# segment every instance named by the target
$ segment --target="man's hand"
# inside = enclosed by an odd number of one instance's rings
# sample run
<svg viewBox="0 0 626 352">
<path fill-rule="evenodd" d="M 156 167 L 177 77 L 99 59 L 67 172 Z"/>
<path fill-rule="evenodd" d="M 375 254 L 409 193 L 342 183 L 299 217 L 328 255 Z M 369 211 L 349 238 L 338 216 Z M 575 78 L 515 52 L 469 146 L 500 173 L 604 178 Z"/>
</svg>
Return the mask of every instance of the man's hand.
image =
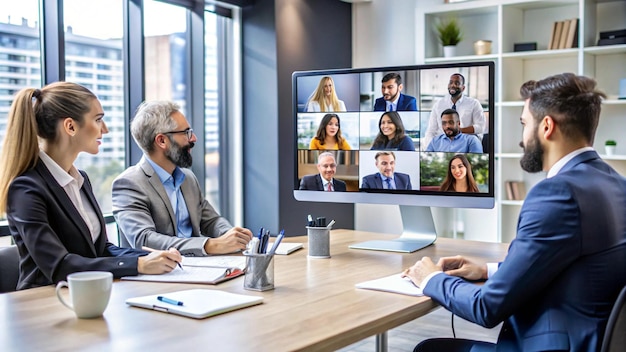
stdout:
<svg viewBox="0 0 626 352">
<path fill-rule="evenodd" d="M 216 238 L 210 238 L 205 244 L 205 251 L 209 254 L 223 254 L 236 252 L 245 250 L 248 243 L 252 238 L 253 234 L 249 229 L 240 227 L 234 227 L 221 236 Z"/>
<path fill-rule="evenodd" d="M 176 248 L 171 248 L 167 251 L 154 250 L 144 247 L 143 249 L 152 251 L 147 255 L 138 258 L 138 272 L 141 274 L 161 274 L 170 272 L 182 261 L 182 257 Z"/>
<path fill-rule="evenodd" d="M 435 265 L 429 257 L 424 257 L 419 261 L 418 261 L 411 267 L 407 269 L 402 273 L 401 277 L 409 277 L 416 286 L 420 286 L 422 281 L 429 275 L 434 272 L 438 271 L 442 271 L 442 267 Z"/>
<path fill-rule="evenodd" d="M 461 256 L 455 256 L 453 257 L 443 257 L 438 261 L 437 265 L 441 267 L 444 272 L 449 275 L 461 277 L 470 280 L 479 280 L 488 278 L 487 265 L 479 265 L 471 262 Z"/>
</svg>

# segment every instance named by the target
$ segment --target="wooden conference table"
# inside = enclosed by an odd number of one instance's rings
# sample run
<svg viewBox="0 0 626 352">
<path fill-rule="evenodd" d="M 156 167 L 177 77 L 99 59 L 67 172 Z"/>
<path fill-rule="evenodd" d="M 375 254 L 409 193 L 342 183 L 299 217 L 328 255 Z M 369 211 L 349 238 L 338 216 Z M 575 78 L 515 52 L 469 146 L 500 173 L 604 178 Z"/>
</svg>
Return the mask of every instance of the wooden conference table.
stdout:
<svg viewBox="0 0 626 352">
<path fill-rule="evenodd" d="M 203 285 L 118 281 L 114 282 L 111 299 L 103 317 L 96 319 L 78 319 L 57 300 L 53 286 L 44 287 L 0 295 L 0 351 L 92 350 L 97 351 L 184 351 L 201 350 L 224 351 L 294 351 L 299 350 L 332 351 L 376 334 L 379 349 L 386 349 L 386 331 L 427 314 L 438 306 L 427 297 L 416 297 L 354 288 L 355 284 L 401 272 L 423 256 L 434 258 L 459 254 L 481 261 L 499 261 L 504 258 L 508 245 L 439 238 L 433 246 L 410 254 L 349 249 L 349 244 L 372 239 L 392 239 L 396 236 L 349 230 L 332 230 L 331 235 L 331 259 L 308 258 L 306 236 L 285 238 L 286 242 L 304 242 L 305 248 L 289 255 L 275 257 L 275 289 L 264 292 L 243 290 L 243 276 L 217 285 Z M 263 304 L 199 320 L 128 306 L 123 302 L 130 297 L 169 292 L 192 288 L 203 288 L 264 296 Z"/>
</svg>

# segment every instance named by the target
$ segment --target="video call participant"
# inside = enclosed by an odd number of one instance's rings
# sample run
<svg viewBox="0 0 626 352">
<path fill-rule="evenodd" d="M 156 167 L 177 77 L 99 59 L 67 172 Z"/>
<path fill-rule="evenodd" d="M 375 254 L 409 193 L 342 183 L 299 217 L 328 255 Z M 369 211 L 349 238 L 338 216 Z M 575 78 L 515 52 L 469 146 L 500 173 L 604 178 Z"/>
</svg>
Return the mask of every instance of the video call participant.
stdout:
<svg viewBox="0 0 626 352">
<path fill-rule="evenodd" d="M 412 189 L 410 178 L 411 177 L 407 174 L 395 172 L 395 154 L 390 151 L 382 151 L 375 154 L 375 164 L 379 171 L 378 173 L 364 176 L 362 182 L 361 188 L 366 189 L 387 189 L 410 190 Z"/>
<path fill-rule="evenodd" d="M 351 148 L 347 141 L 342 135 L 340 125 L 340 117 L 336 114 L 325 114 L 321 121 L 316 134 L 311 140 L 309 149 L 316 150 L 350 150 Z"/>
<path fill-rule="evenodd" d="M 378 124 L 379 128 L 379 131 L 372 145 L 371 150 L 392 150 L 415 151 L 415 147 L 411 138 L 405 134 L 405 128 L 398 112 L 394 111 L 386 112 L 382 114 Z"/>
<path fill-rule="evenodd" d="M 329 191 L 345 192 L 347 189 L 345 182 L 334 178 L 336 171 L 337 164 L 333 153 L 329 152 L 323 152 L 319 154 L 317 166 L 319 173 L 314 175 L 307 175 L 302 177 L 299 189 L 302 190 Z"/>
<path fill-rule="evenodd" d="M 245 228 L 232 226 L 225 218 L 221 217 L 203 196 L 197 178 L 189 168 L 192 164 L 191 148 L 195 145 L 196 137 L 188 122 L 177 104 L 166 101 L 143 102 L 138 108 L 136 114 L 131 123 L 131 134 L 144 153 L 140 161 L 126 170 L 114 180 L 112 193 L 113 213 L 120 232 L 134 249 L 144 246 L 155 248 L 177 248 L 183 255 L 194 256 L 231 253 L 245 249 L 252 236 L 251 231 Z"/>
<path fill-rule="evenodd" d="M 461 132 L 458 113 L 452 109 L 445 109 L 441 117 L 442 131 L 445 133 L 436 137 L 431 141 L 426 149 L 427 152 L 447 152 L 470 153 L 482 153 L 483 151 L 481 142 L 475 135 L 465 134 Z"/>
<path fill-rule="evenodd" d="M 486 132 L 487 124 L 482 106 L 477 99 L 464 95 L 465 87 L 465 79 L 463 75 L 459 73 L 451 74 L 448 86 L 448 90 L 449 96 L 444 96 L 435 103 L 432 109 L 429 119 L 428 128 L 425 134 L 425 146 L 437 136 L 443 133 L 440 117 L 443 111 L 447 109 L 454 109 L 458 112 L 461 128 L 461 132 L 465 134 L 475 134 L 479 136 Z"/>
<path fill-rule="evenodd" d="M 521 120 L 523 132 L 521 168 L 530 173 L 547 171 L 547 178 L 536 184 L 529 192 L 521 208 L 516 237 L 511 244 L 506 258 L 498 265 L 476 264 L 461 256 L 441 258 L 435 265 L 429 257 L 424 257 L 404 273 L 432 299 L 463 319 L 491 328 L 504 321 L 497 344 L 461 339 L 430 339 L 417 346 L 416 351 L 466 351 L 470 350 L 513 351 L 599 351 L 610 312 L 619 292 L 626 283 L 626 179 L 600 158 L 592 146 L 598 124 L 604 94 L 596 89 L 596 82 L 589 78 L 565 72 L 539 81 L 528 81 L 521 86 L 521 96 L 525 100 Z M 487 280 L 483 286 L 463 280 Z"/>
<path fill-rule="evenodd" d="M 401 93 L 403 86 L 401 76 L 397 73 L 387 73 L 382 79 L 382 97 L 375 100 L 374 111 L 417 111 L 416 97 L 406 95 Z"/>
<path fill-rule="evenodd" d="M 9 113 L 6 135 L 2 146 L 0 178 L 0 214 L 6 213 L 10 232 L 18 248 L 20 255 L 18 290 L 48 285 L 65 280 L 69 274 L 82 271 L 107 271 L 118 277 L 141 274 L 160 274 L 172 271 L 182 258 L 176 249 L 150 252 L 141 250 L 119 248 L 108 241 L 105 221 L 95 197 L 87 174 L 73 165 L 79 153 L 98 154 L 103 134 L 109 133 L 103 118 L 104 114 L 101 104 L 93 93 L 83 86 L 67 82 L 55 82 L 40 89 L 24 88 L 16 94 Z"/>
<path fill-rule="evenodd" d="M 317 88 L 312 95 L 307 103 L 306 108 L 306 112 L 343 112 L 347 111 L 346 107 L 343 101 L 338 99 L 335 89 L 334 82 L 330 76 L 323 76 L 320 80 Z"/>
<path fill-rule="evenodd" d="M 479 192 L 479 189 L 474 178 L 471 165 L 465 155 L 461 154 L 457 154 L 451 158 L 448 165 L 447 174 L 440 188 L 440 191 L 465 192 Z"/>
</svg>

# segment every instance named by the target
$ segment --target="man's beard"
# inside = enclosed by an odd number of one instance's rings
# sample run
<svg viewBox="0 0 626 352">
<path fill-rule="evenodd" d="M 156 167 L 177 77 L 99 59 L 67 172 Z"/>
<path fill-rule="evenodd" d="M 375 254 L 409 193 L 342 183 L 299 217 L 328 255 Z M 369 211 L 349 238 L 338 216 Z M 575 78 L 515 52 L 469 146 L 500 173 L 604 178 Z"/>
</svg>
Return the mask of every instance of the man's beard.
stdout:
<svg viewBox="0 0 626 352">
<path fill-rule="evenodd" d="M 453 128 L 451 129 L 447 129 L 446 131 L 446 135 L 449 137 L 454 137 L 459 134 L 460 130 L 461 129 L 455 128 L 457 129 Z M 448 130 L 449 131 L 453 132 L 450 134 L 448 134 Z"/>
<path fill-rule="evenodd" d="M 461 96 L 459 95 L 463 92 L 462 91 L 460 88 L 455 88 L 455 89 L 454 93 L 452 93 L 450 88 L 448 91 L 451 96 L 452 97 L 456 97 Z"/>
<path fill-rule="evenodd" d="M 525 148 L 522 141 L 519 145 L 524 149 L 524 153 L 520 161 L 520 165 L 523 170 L 530 173 L 535 173 L 543 171 L 543 159 L 544 151 L 537 137 L 535 135 L 529 142 Z"/>
<path fill-rule="evenodd" d="M 184 168 L 188 168 L 192 166 L 192 156 L 190 150 L 196 143 L 190 142 L 186 146 L 182 146 L 172 139 L 170 138 L 171 146 L 166 152 L 166 157 L 172 162 L 179 167 Z"/>
</svg>

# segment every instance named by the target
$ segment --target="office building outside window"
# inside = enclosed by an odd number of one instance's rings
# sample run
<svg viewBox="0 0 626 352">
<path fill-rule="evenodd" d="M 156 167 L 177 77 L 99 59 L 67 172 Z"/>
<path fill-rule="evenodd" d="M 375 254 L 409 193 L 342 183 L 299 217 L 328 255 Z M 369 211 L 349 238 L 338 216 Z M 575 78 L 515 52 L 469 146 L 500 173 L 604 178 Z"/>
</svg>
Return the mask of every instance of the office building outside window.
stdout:
<svg viewBox="0 0 626 352">
<path fill-rule="evenodd" d="M 0 19 L 0 146 L 3 144 L 7 127 L 8 115 L 10 107 L 15 95 L 20 89 L 28 87 L 41 87 L 41 69 L 40 48 L 41 44 L 39 30 L 39 0 L 20 0 L 19 4 L 6 0 L 0 0 L 1 4 Z M 0 214 L 0 218 L 4 218 L 4 214 Z"/>
<path fill-rule="evenodd" d="M 65 46 L 65 59 L 66 81 L 78 83 L 91 90 L 99 99 L 105 114 L 105 122 L 110 132 L 103 135 L 99 153 L 95 155 L 80 153 L 75 163 L 78 169 L 85 170 L 91 181 L 95 195 L 104 214 L 111 212 L 111 186 L 115 177 L 124 170 L 125 162 L 124 87 L 124 69 L 122 53 L 123 17 L 123 0 L 109 0 L 91 1 L 89 6 L 91 11 L 98 16 L 84 16 L 84 0 L 64 0 Z"/>
</svg>

